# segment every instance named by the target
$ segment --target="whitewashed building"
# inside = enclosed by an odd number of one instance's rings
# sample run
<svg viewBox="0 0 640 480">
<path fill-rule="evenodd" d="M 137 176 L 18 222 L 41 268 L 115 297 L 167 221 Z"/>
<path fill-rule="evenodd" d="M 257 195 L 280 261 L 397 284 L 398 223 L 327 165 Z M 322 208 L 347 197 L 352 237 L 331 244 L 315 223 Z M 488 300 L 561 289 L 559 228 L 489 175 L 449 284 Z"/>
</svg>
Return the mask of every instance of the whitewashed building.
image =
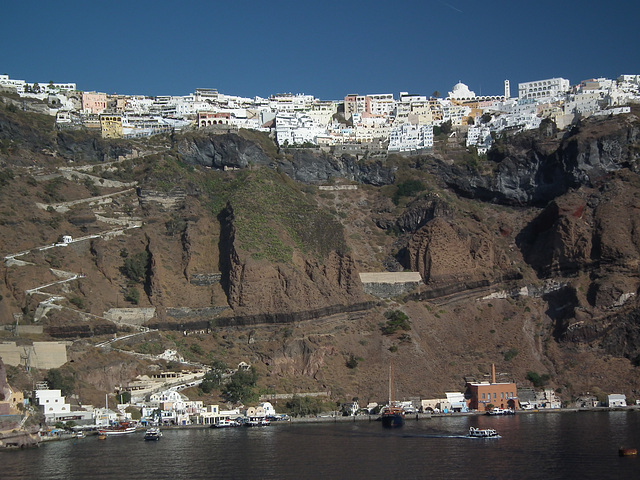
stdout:
<svg viewBox="0 0 640 480">
<path fill-rule="evenodd" d="M 421 125 L 403 124 L 392 128 L 390 132 L 388 152 L 392 153 L 395 152 L 408 152 L 431 148 L 433 147 L 433 125 Z"/>
<path fill-rule="evenodd" d="M 607 396 L 607 406 L 610 407 L 622 407 L 627 406 L 626 399 L 626 395 L 622 394 L 611 394 Z"/>
<path fill-rule="evenodd" d="M 567 93 L 570 89 L 570 84 L 569 80 L 562 78 L 552 78 L 548 79 L 521 83 L 518 84 L 519 99 L 535 99 L 537 100 L 552 97 L 559 97 Z"/>
</svg>

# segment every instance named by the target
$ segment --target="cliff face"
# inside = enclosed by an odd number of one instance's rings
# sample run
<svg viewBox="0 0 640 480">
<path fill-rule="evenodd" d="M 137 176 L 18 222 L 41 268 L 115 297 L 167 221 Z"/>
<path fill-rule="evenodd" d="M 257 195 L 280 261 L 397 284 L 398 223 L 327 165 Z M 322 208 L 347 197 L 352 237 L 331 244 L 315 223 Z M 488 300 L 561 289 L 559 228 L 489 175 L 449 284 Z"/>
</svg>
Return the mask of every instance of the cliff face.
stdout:
<svg viewBox="0 0 640 480">
<path fill-rule="evenodd" d="M 385 167 L 381 161 L 360 162 L 348 155 L 337 157 L 324 152 L 306 149 L 290 149 L 278 158 L 271 158 L 258 145 L 235 134 L 205 136 L 197 135 L 186 136 L 177 142 L 177 152 L 186 163 L 220 169 L 227 168 L 246 168 L 251 165 L 276 167 L 285 173 L 294 180 L 309 184 L 324 183 L 333 178 L 340 178 L 372 185 L 385 185 L 393 183 L 394 177 L 392 169 Z"/>
<path fill-rule="evenodd" d="M 466 374 L 482 375 L 480 365 L 497 362 L 523 384 L 528 370 L 551 374 L 554 387 L 588 388 L 582 368 L 612 388 L 630 389 L 640 374 L 637 292 L 640 287 L 640 182 L 636 169 L 638 146 L 638 120 L 629 116 L 587 122 L 561 139 L 549 131 L 525 133 L 499 143 L 488 159 L 469 162 L 439 151 L 428 157 L 394 157 L 378 162 L 299 149 L 282 150 L 236 135 L 178 134 L 163 154 L 127 161 L 126 172 L 114 165 L 104 179 L 130 177 L 139 182 L 138 193 L 98 183 L 93 189 L 71 174 L 57 179 L 55 169 L 41 173 L 19 166 L 36 158 L 53 158 L 41 150 L 54 151 L 60 161 L 81 158 L 93 161 L 128 152 L 127 142 L 104 142 L 72 133 L 40 133 L 17 163 L 11 164 L 15 152 L 0 151 L 0 161 L 14 165 L 14 175 L 0 175 L 0 242 L 9 253 L 30 251 L 1 267 L 0 318 L 4 323 L 39 324 L 51 338 L 109 337 L 134 328 L 116 310 L 144 307 L 156 315 L 146 324 L 162 331 L 130 339 L 126 347 L 140 353 L 176 350 L 192 361 L 207 363 L 221 354 L 230 362 L 249 361 L 281 391 L 314 391 L 334 388 L 345 397 L 386 392 L 386 370 L 391 355 L 398 363 L 404 395 L 434 395 L 455 387 Z M 120 370 L 130 355 L 100 350 L 98 354 L 73 355 L 75 369 L 93 362 L 95 369 L 79 372 L 78 379 L 108 391 L 146 368 Z M 364 293 L 358 273 L 385 271 L 418 270 L 424 281 L 408 296 L 381 301 Z M 35 203 L 86 199 L 97 194 L 117 193 L 109 203 L 86 202 L 64 214 Z M 409 315 L 412 329 L 389 335 L 381 333 L 388 311 L 397 309 Z M 355 190 L 324 191 L 313 187 L 334 177 L 360 183 Z M 403 181 L 416 179 L 424 184 L 424 191 L 397 199 L 396 177 Z M 63 248 L 37 248 L 52 245 L 61 234 L 91 238 Z M 145 257 L 133 278 L 124 262 Z M 142 225 L 113 233 L 113 228 L 129 220 Z M 27 124 L 15 121 L 10 135 L 27 132 Z M 344 365 L 351 355 L 362 360 L 355 371 Z M 155 139 L 135 145 L 151 150 L 159 145 Z M 60 310 L 44 302 L 51 296 L 59 297 Z M 48 289 L 38 295 L 28 291 L 46 283 Z M 439 371 L 437 378 L 425 379 L 424 371 Z M 67 282 L 65 272 L 84 275 Z M 95 353 L 93 341 L 85 350 Z M 611 363 L 619 368 L 609 376 Z"/>
<path fill-rule="evenodd" d="M 254 258 L 236 247 L 237 239 L 234 223 L 236 219 L 230 206 L 228 206 L 221 231 L 221 268 L 223 272 L 223 286 L 226 292 L 229 305 L 233 310 L 234 323 L 277 323 L 308 319 L 354 309 L 370 307 L 365 296 L 359 279 L 357 266 L 350 255 L 333 250 L 321 261 L 304 256 L 295 251 L 291 262 L 287 263 L 282 262 L 274 263 Z"/>
<path fill-rule="evenodd" d="M 452 168 L 445 172 L 448 184 L 463 195 L 482 200 L 515 205 L 543 205 L 572 188 L 582 185 L 592 185 L 611 172 L 626 168 L 636 171 L 640 152 L 637 147 L 640 136 L 640 123 L 633 114 L 610 119 L 588 120 L 574 128 L 559 140 L 544 138 L 540 132 L 528 132 L 512 139 L 506 145 L 498 143 L 490 157 L 497 165 L 494 173 L 490 175 L 480 175 L 467 170 Z"/>
</svg>

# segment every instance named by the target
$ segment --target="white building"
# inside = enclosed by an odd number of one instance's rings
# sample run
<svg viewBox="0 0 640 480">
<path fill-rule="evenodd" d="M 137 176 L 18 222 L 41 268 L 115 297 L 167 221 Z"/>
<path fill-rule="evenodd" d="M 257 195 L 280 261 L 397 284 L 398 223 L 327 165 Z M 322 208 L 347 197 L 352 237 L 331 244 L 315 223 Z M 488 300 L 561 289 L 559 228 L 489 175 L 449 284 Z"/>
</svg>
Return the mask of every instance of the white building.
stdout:
<svg viewBox="0 0 640 480">
<path fill-rule="evenodd" d="M 622 407 L 627 406 L 626 399 L 626 395 L 622 394 L 611 394 L 607 396 L 607 406 L 610 407 Z"/>
<path fill-rule="evenodd" d="M 392 128 L 390 132 L 388 152 L 410 152 L 433 147 L 433 125 L 420 125 L 404 124 Z"/>
<path fill-rule="evenodd" d="M 279 145 L 300 145 L 309 142 L 317 145 L 317 137 L 327 135 L 327 127 L 315 124 L 312 119 L 305 114 L 295 113 L 278 113 L 275 120 L 276 126 L 276 138 Z"/>
<path fill-rule="evenodd" d="M 38 403 L 38 407 L 43 411 L 45 418 L 48 423 L 54 423 L 58 421 L 64 421 L 69 417 L 71 410 L 70 404 L 66 403 L 65 397 L 61 395 L 61 390 L 55 389 L 51 390 L 35 390 L 35 397 Z"/>
<path fill-rule="evenodd" d="M 485 125 L 478 126 L 470 126 L 467 133 L 466 147 L 474 146 L 478 149 L 478 153 L 485 154 L 492 144 L 493 140 L 491 135 L 491 131 L 489 127 Z"/>
<path fill-rule="evenodd" d="M 475 92 L 469 90 L 468 86 L 462 82 L 458 82 L 453 88 L 451 92 L 448 92 L 448 98 L 459 101 L 469 100 L 473 100 L 476 96 Z"/>
<path fill-rule="evenodd" d="M 570 84 L 569 80 L 562 78 L 551 78 L 553 79 L 548 79 L 522 83 L 518 84 L 519 99 L 543 99 L 551 97 L 559 97 L 570 91 Z"/>
</svg>

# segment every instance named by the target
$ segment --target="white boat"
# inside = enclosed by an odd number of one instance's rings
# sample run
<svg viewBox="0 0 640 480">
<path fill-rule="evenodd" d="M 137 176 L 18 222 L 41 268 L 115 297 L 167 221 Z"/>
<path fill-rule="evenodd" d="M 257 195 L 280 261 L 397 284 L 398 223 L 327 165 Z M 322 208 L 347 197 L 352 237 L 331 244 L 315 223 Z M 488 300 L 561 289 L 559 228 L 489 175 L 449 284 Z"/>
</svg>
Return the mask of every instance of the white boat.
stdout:
<svg viewBox="0 0 640 480">
<path fill-rule="evenodd" d="M 127 424 L 120 424 L 120 425 L 109 427 L 102 429 L 98 430 L 99 435 L 105 435 L 110 436 L 130 434 L 135 432 L 135 427 Z"/>
<path fill-rule="evenodd" d="M 211 424 L 212 428 L 224 428 L 237 427 L 241 425 L 240 423 L 234 420 L 228 419 L 222 419 L 212 425 Z"/>
<path fill-rule="evenodd" d="M 493 408 L 492 410 L 488 411 L 487 410 L 487 415 L 511 415 L 515 414 L 515 411 L 511 409 Z"/>
<path fill-rule="evenodd" d="M 263 417 L 251 417 L 243 424 L 248 427 L 268 426 L 270 425 L 270 421 Z"/>
<path fill-rule="evenodd" d="M 468 437 L 473 438 L 502 438 L 495 429 L 481 429 L 474 427 L 470 427 L 469 430 Z"/>
<path fill-rule="evenodd" d="M 162 437 L 162 433 L 159 428 L 153 427 L 148 429 L 147 429 L 145 433 L 144 440 L 158 440 Z"/>
</svg>

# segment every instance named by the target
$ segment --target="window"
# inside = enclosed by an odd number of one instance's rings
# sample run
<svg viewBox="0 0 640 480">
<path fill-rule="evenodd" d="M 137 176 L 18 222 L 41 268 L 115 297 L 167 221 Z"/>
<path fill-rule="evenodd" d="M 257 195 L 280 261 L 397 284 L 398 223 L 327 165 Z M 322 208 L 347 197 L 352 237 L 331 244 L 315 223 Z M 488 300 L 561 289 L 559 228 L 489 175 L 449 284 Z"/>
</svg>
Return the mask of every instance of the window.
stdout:
<svg viewBox="0 0 640 480">
<path fill-rule="evenodd" d="M 497 395 L 494 391 L 493 396 L 494 401 L 497 397 Z"/>
</svg>

